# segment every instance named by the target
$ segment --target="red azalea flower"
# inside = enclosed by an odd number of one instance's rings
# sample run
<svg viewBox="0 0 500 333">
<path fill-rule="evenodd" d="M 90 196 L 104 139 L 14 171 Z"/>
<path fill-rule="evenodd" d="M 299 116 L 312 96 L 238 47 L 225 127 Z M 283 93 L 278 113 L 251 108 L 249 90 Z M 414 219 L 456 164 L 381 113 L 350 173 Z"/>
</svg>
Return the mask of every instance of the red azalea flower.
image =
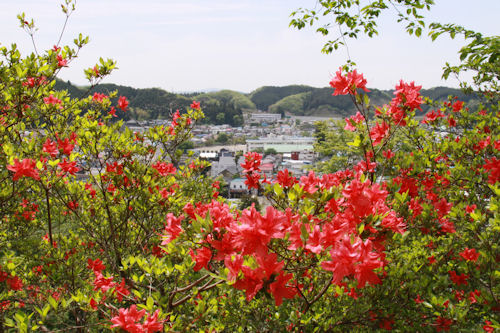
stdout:
<svg viewBox="0 0 500 333">
<path fill-rule="evenodd" d="M 22 282 L 19 278 L 18 276 L 15 276 L 7 278 L 7 284 L 11 290 L 17 291 L 21 290 L 23 286 Z"/>
<path fill-rule="evenodd" d="M 114 287 L 117 283 L 113 282 L 113 277 L 106 278 L 98 271 L 94 271 L 95 277 L 95 279 L 93 283 L 94 285 L 94 291 L 100 290 L 103 292 L 105 292 Z"/>
<path fill-rule="evenodd" d="M 125 280 L 123 277 L 122 280 L 120 284 L 115 285 L 115 293 L 118 300 L 120 302 L 123 300 L 123 296 L 126 296 L 130 294 L 130 292 L 127 288 L 125 284 Z"/>
<path fill-rule="evenodd" d="M 436 329 L 438 332 L 443 331 L 449 331 L 450 329 L 450 327 L 453 322 L 453 320 L 441 317 L 440 315 L 436 320 Z"/>
<path fill-rule="evenodd" d="M 88 266 L 87 267 L 88 269 L 92 269 L 95 272 L 102 272 L 106 267 L 99 258 L 92 260 L 89 258 L 87 262 L 88 262 Z"/>
<path fill-rule="evenodd" d="M 377 123 L 370 131 L 370 136 L 373 141 L 373 145 L 375 146 L 381 143 L 384 138 L 388 135 L 390 127 L 389 126 L 386 122 L 381 122 L 383 123 Z"/>
<path fill-rule="evenodd" d="M 494 185 L 499 179 L 500 181 L 500 161 L 495 157 L 490 158 L 492 159 L 488 159 L 484 161 L 488 162 L 483 165 L 483 169 L 488 171 L 488 183 Z"/>
<path fill-rule="evenodd" d="M 269 285 L 269 290 L 275 299 L 275 305 L 279 307 L 282 303 L 283 298 L 287 298 L 290 299 L 294 297 L 297 293 L 297 289 L 286 284 L 293 276 L 293 274 L 288 274 L 284 275 L 281 271 L 278 276 L 274 281 L 274 282 Z"/>
<path fill-rule="evenodd" d="M 122 329 L 128 332 L 143 332 L 142 325 L 138 322 L 143 318 L 146 313 L 146 310 L 137 311 L 136 305 L 134 304 L 128 309 L 120 308 L 118 316 L 113 317 L 110 321 L 114 324 L 110 327 L 117 327 Z"/>
<path fill-rule="evenodd" d="M 150 333 L 156 332 L 163 331 L 163 323 L 162 321 L 158 321 L 159 310 L 156 310 L 153 315 L 147 315 L 142 326 L 143 332 Z"/>
<path fill-rule="evenodd" d="M 75 146 L 74 142 L 74 140 L 70 140 L 69 138 L 63 139 L 65 140 L 58 139 L 58 146 L 60 150 L 62 150 L 65 155 L 69 156 L 73 150 Z"/>
<path fill-rule="evenodd" d="M 450 278 L 453 282 L 454 283 L 458 285 L 468 285 L 468 281 L 467 280 L 469 277 L 469 275 L 463 274 L 456 274 L 456 272 L 454 271 L 449 271 Z"/>
<path fill-rule="evenodd" d="M 467 248 L 458 254 L 466 260 L 476 262 L 479 256 L 479 254 L 475 249 L 471 249 Z"/>
<path fill-rule="evenodd" d="M 342 95 L 351 94 L 356 95 L 357 93 L 356 89 L 361 89 L 367 92 L 369 91 L 366 87 L 367 80 L 363 78 L 363 74 L 358 74 L 356 70 L 349 72 L 344 77 L 342 74 L 342 68 L 340 67 L 335 76 L 330 82 L 330 86 L 335 89 L 333 95 Z"/>
<path fill-rule="evenodd" d="M 193 109 L 198 110 L 200 110 L 200 102 L 193 101 L 190 107 Z"/>
<path fill-rule="evenodd" d="M 167 176 L 173 174 L 175 174 L 176 170 L 172 163 L 168 163 L 157 161 L 159 162 L 157 162 L 151 166 L 153 169 L 157 170 L 160 175 L 163 176 Z"/>
<path fill-rule="evenodd" d="M 494 327 L 491 326 L 492 322 L 487 320 L 486 319 L 485 324 L 483 327 L 483 330 L 488 333 L 490 333 L 494 332 Z"/>
<path fill-rule="evenodd" d="M 76 161 L 69 161 L 65 158 L 64 157 L 63 161 L 58 164 L 58 165 L 62 170 L 63 171 L 73 175 L 80 170 L 80 168 L 76 166 Z"/>
<path fill-rule="evenodd" d="M 116 111 L 115 107 L 111 107 L 109 112 L 107 113 L 113 117 L 119 117 L 116 115 Z"/>
<path fill-rule="evenodd" d="M 175 217 L 172 213 L 168 213 L 166 219 L 165 234 L 162 236 L 163 238 L 161 245 L 165 245 L 176 239 L 183 231 L 181 224 L 181 221 L 184 219 L 184 215 L 180 215 L 179 217 Z"/>
<path fill-rule="evenodd" d="M 66 67 L 67 65 L 67 60 L 62 57 L 61 55 L 57 55 L 56 58 L 58 62 L 58 67 Z"/>
<path fill-rule="evenodd" d="M 98 305 L 96 301 L 92 298 L 91 299 L 89 303 L 90 307 L 94 310 L 97 310 L 97 305 Z"/>
<path fill-rule="evenodd" d="M 57 105 L 62 103 L 63 102 L 59 99 L 55 97 L 52 94 L 48 97 L 44 97 L 43 99 L 45 104 L 50 105 Z"/>
<path fill-rule="evenodd" d="M 470 214 L 474 212 L 477 207 L 478 206 L 474 204 L 469 206 L 468 204 L 466 207 L 466 212 Z"/>
<path fill-rule="evenodd" d="M 126 97 L 125 96 L 121 96 L 118 101 L 118 107 L 124 111 L 126 111 L 127 108 L 129 104 Z"/>
<path fill-rule="evenodd" d="M 457 100 L 452 106 L 452 108 L 453 112 L 457 112 L 461 110 L 463 108 L 464 102 L 462 101 Z"/>
<path fill-rule="evenodd" d="M 190 249 L 190 255 L 192 258 L 196 263 L 193 269 L 195 272 L 199 271 L 203 268 L 207 269 L 208 271 L 208 264 L 212 257 L 212 253 L 210 249 L 206 247 L 202 247 L 196 251 L 196 255 L 192 249 Z"/>
<path fill-rule="evenodd" d="M 52 142 L 48 137 L 43 145 L 42 150 L 42 151 L 48 153 L 52 158 L 56 157 L 59 152 L 55 143 L 56 142 Z"/>
<path fill-rule="evenodd" d="M 97 93 L 94 93 L 93 97 L 93 101 L 100 103 L 106 98 L 108 98 L 108 96 L 102 93 L 101 93 L 95 92 Z"/>
<path fill-rule="evenodd" d="M 40 180 L 40 176 L 36 167 L 36 162 L 33 160 L 28 158 L 21 161 L 17 160 L 19 159 L 14 159 L 14 165 L 7 165 L 7 169 L 14 172 L 13 180 L 16 181 L 22 177 L 30 177 L 36 180 Z"/>
<path fill-rule="evenodd" d="M 294 177 L 292 177 L 287 168 L 286 170 L 280 171 L 278 172 L 277 176 L 277 180 L 280 185 L 285 188 L 291 188 L 296 182 L 297 184 L 297 179 Z"/>
<path fill-rule="evenodd" d="M 387 159 L 390 159 L 394 157 L 396 155 L 389 149 L 387 150 L 382 152 L 383 156 Z"/>
<path fill-rule="evenodd" d="M 344 128 L 345 130 L 354 131 L 356 130 L 356 127 L 352 124 L 358 124 L 365 120 L 364 119 L 363 115 L 358 111 L 355 115 L 348 118 L 345 118 L 346 124 Z"/>
</svg>

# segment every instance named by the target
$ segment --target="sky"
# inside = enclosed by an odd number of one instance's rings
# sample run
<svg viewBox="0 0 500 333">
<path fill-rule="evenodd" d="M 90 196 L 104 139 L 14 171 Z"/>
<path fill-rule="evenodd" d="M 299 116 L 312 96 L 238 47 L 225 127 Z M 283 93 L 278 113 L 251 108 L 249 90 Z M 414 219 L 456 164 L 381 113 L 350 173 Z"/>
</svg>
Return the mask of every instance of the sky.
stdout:
<svg viewBox="0 0 500 333">
<path fill-rule="evenodd" d="M 69 44 L 80 33 L 89 36 L 91 42 L 82 49 L 77 59 L 61 72 L 60 78 L 78 85 L 86 85 L 82 69 L 92 67 L 102 57 L 116 60 L 118 68 L 104 82 L 143 88 L 156 87 L 175 92 L 229 89 L 247 93 L 263 85 L 280 86 L 295 84 L 303 84 L 319 87 L 327 86 L 335 72 L 347 59 L 346 49 L 340 49 L 333 54 L 322 54 L 321 49 L 326 40 L 312 29 L 297 30 L 289 27 L 290 13 L 300 7 L 314 8 L 316 0 L 77 0 L 75 11 L 69 19 L 61 44 Z M 378 38 L 364 38 L 348 41 L 350 57 L 357 63 L 358 71 L 364 74 L 370 88 L 391 89 L 401 80 L 412 81 L 426 88 L 441 86 L 457 87 L 460 83 L 457 79 L 441 80 L 442 68 L 446 62 L 458 64 L 458 51 L 463 44 L 463 39 L 450 40 L 444 36 L 433 43 L 426 37 L 417 38 L 407 35 L 393 13 L 382 16 Z M 58 0 L 0 0 L 0 44 L 7 46 L 15 42 L 24 55 L 34 50 L 30 38 L 20 27 L 16 16 L 23 11 L 28 18 L 33 18 L 39 30 L 34 34 L 38 50 L 50 49 L 57 41 L 65 19 Z M 447 23 L 457 23 L 487 35 L 498 35 L 500 31 L 500 0 L 436 0 L 437 4 L 427 16 L 431 20 Z"/>
</svg>

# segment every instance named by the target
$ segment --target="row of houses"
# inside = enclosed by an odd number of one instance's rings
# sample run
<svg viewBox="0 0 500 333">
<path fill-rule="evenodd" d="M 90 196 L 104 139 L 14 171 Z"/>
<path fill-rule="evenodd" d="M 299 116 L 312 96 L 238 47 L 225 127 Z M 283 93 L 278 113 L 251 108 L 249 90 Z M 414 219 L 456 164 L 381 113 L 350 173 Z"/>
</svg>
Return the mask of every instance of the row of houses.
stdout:
<svg viewBox="0 0 500 333">
<path fill-rule="evenodd" d="M 219 152 L 199 153 L 200 157 L 211 161 L 211 168 L 210 173 L 213 178 L 221 177 L 228 186 L 228 191 L 229 197 L 238 197 L 249 192 L 244 182 L 245 181 L 243 169 L 240 165 L 244 163 L 245 158 L 241 152 L 235 152 L 223 147 Z M 295 175 L 299 177 L 308 172 L 308 167 L 312 165 L 316 156 L 313 151 L 295 151 L 288 153 L 267 154 L 263 159 L 260 166 L 261 173 L 269 180 L 274 180 L 277 174 L 280 170 L 287 169 Z"/>
</svg>

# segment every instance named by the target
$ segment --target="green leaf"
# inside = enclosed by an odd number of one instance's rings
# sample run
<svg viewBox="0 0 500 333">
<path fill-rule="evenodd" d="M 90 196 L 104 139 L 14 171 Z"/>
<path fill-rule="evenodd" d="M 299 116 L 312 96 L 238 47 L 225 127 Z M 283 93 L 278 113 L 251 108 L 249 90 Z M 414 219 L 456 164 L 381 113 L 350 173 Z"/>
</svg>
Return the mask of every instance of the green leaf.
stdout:
<svg viewBox="0 0 500 333">
<path fill-rule="evenodd" d="M 10 143 L 7 143 L 3 144 L 3 150 L 5 154 L 9 157 L 10 156 L 14 153 L 14 148 L 12 144 Z"/>
<path fill-rule="evenodd" d="M 276 195 L 276 196 L 280 197 L 283 193 L 283 189 L 279 183 L 275 183 L 273 186 L 273 190 Z"/>
<path fill-rule="evenodd" d="M 359 147 L 361 144 L 361 140 L 359 134 L 354 140 L 354 141 L 346 143 L 350 146 L 357 147 Z"/>
<path fill-rule="evenodd" d="M 304 244 L 307 242 L 309 235 L 309 233 L 308 233 L 305 225 L 303 223 L 301 226 L 301 239 Z"/>
<path fill-rule="evenodd" d="M 51 296 L 49 296 L 47 300 L 48 300 L 49 303 L 56 311 L 58 307 L 58 302 Z"/>
<path fill-rule="evenodd" d="M 154 301 L 152 297 L 148 297 L 147 301 L 146 302 L 146 309 L 149 311 L 147 312 L 152 312 L 153 310 L 154 305 Z"/>
</svg>

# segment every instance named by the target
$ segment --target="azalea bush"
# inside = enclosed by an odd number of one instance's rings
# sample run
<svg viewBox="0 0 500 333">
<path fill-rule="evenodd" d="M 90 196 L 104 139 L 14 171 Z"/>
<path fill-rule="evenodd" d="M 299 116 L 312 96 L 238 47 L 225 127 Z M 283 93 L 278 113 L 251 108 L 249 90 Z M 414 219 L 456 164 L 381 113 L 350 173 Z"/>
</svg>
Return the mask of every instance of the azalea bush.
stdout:
<svg viewBox="0 0 500 333">
<path fill-rule="evenodd" d="M 381 329 L 428 331 L 455 330 L 492 330 L 499 328 L 500 260 L 499 177 L 499 109 L 488 94 L 479 110 L 470 110 L 459 100 L 436 103 L 421 98 L 417 84 L 399 82 L 390 105 L 373 107 L 365 95 L 367 82 L 360 72 L 339 70 L 331 81 L 332 95 L 349 94 L 358 112 L 345 120 L 349 148 L 348 168 L 298 177 L 283 169 L 275 179 L 266 179 L 260 169 L 261 154 L 247 153 L 243 166 L 248 188 L 263 191 L 270 203 L 264 210 L 231 208 L 218 194 L 218 182 L 204 176 L 207 163 L 191 157 L 182 158 L 181 144 L 190 138 L 192 128 L 202 116 L 201 105 L 194 101 L 189 109 L 174 112 L 166 124 L 135 133 L 113 120 L 118 112 L 127 112 L 128 102 L 125 97 L 95 93 L 79 100 L 53 88 L 57 74 L 72 62 L 88 39 L 79 35 L 73 47 L 56 45 L 42 54 L 22 57 L 16 47 L 1 47 L 0 78 L 0 218 L 0 331 L 106 331 L 147 332 L 170 331 L 370 331 Z M 102 60 L 85 71 L 91 89 L 116 66 L 112 60 Z M 415 118 L 424 102 L 435 108 L 420 121 Z M 29 33 L 35 26 L 22 15 L 19 22 Z M 68 16 L 72 9 L 69 0 L 63 8 Z"/>
</svg>

